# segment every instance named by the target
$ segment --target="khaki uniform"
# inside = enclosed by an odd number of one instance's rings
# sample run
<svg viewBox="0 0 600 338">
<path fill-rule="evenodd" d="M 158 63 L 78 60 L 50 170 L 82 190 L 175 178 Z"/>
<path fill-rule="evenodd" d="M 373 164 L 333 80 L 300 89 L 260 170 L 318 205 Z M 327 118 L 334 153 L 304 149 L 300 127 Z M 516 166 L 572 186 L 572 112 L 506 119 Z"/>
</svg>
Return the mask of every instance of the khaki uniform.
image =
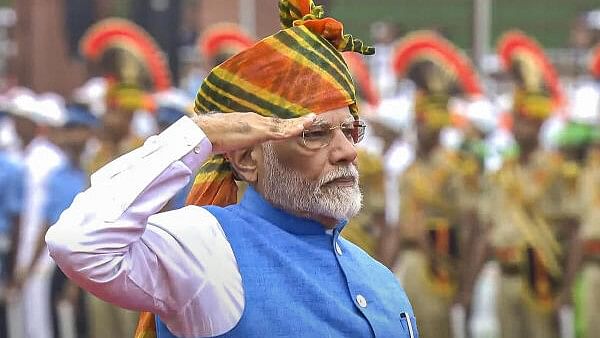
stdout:
<svg viewBox="0 0 600 338">
<path fill-rule="evenodd" d="M 453 178 L 453 189 L 456 200 L 454 204 L 457 210 L 457 224 L 459 224 L 460 254 L 460 273 L 465 275 L 474 273 L 473 269 L 475 266 L 474 261 L 476 253 L 474 250 L 477 242 L 481 241 L 481 236 L 484 232 L 482 220 L 483 201 L 482 201 L 484 185 L 483 172 L 482 165 L 473 153 L 462 153 L 458 168 Z M 464 288 L 461 291 L 470 293 L 473 290 L 465 290 L 464 287 L 473 287 L 471 286 L 458 285 Z"/>
<path fill-rule="evenodd" d="M 584 337 L 596 337 L 600 331 L 600 320 L 598 320 L 598 314 L 600 314 L 600 295 L 597 290 L 600 290 L 600 154 L 596 154 L 595 158 L 590 158 L 582 171 L 580 182 L 581 221 L 580 236 L 582 242 L 584 262 L 581 273 L 583 288 L 585 297 L 582 300 L 582 311 L 581 311 L 585 333 Z"/>
<path fill-rule="evenodd" d="M 563 194 L 562 163 L 559 158 L 541 153 L 534 153 L 526 166 L 509 159 L 502 168 L 490 177 L 488 196 L 488 215 L 492 224 L 491 242 L 496 258 L 502 268 L 498 299 L 498 309 L 502 337 L 511 338 L 548 338 L 557 337 L 558 328 L 556 320 L 555 302 L 562 271 L 562 246 L 557 240 L 558 229 L 552 220 L 561 218 L 562 207 L 559 197 Z"/>
<path fill-rule="evenodd" d="M 374 257 L 377 237 L 380 232 L 379 226 L 383 226 L 384 222 L 385 203 L 383 161 L 382 157 L 364 150 L 359 150 L 358 155 L 358 168 L 360 175 L 360 186 L 363 197 L 363 205 L 359 214 L 352 219 L 344 229 L 342 233 L 344 237 L 363 249 L 370 255 Z"/>
<path fill-rule="evenodd" d="M 459 251 L 459 230 L 456 223 L 455 195 L 453 178 L 456 170 L 456 156 L 438 149 L 429 161 L 417 160 L 406 171 L 401 179 L 401 222 L 402 250 L 393 270 L 400 280 L 410 300 L 419 322 L 420 337 L 429 338 L 442 338 L 451 336 L 450 317 L 450 309 L 457 287 L 457 271 Z"/>
</svg>

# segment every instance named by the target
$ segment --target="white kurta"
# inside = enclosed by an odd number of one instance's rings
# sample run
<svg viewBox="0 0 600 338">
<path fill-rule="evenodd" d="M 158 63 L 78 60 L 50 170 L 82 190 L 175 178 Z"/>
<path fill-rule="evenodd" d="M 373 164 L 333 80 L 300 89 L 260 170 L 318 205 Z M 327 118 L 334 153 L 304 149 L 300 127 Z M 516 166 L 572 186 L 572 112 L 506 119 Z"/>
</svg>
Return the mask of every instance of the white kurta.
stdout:
<svg viewBox="0 0 600 338">
<path fill-rule="evenodd" d="M 240 273 L 231 247 L 218 221 L 205 209 L 194 206 L 154 215 L 189 181 L 192 174 L 210 155 L 212 146 L 204 134 L 191 119 L 184 117 L 159 135 L 150 137 L 143 146 L 111 162 L 92 175 L 91 187 L 77 196 L 72 204 L 61 216 L 58 222 L 49 229 L 46 238 L 51 255 L 70 278 L 86 289 L 104 300 L 129 309 L 150 311 L 159 315 L 173 333 L 183 337 L 215 336 L 226 332 L 235 326 L 241 317 L 244 306 L 244 297 Z"/>
</svg>

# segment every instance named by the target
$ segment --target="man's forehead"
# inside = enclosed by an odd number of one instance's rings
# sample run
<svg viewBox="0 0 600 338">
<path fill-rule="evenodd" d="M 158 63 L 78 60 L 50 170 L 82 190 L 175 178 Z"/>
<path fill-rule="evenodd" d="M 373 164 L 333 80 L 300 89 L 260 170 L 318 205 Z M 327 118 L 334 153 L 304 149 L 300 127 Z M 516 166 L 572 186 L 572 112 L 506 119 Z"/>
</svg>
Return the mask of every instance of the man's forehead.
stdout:
<svg viewBox="0 0 600 338">
<path fill-rule="evenodd" d="M 326 124 L 333 125 L 348 122 L 354 121 L 354 117 L 352 116 L 348 107 L 347 107 L 337 109 L 318 114 L 315 120 L 314 124 Z"/>
</svg>

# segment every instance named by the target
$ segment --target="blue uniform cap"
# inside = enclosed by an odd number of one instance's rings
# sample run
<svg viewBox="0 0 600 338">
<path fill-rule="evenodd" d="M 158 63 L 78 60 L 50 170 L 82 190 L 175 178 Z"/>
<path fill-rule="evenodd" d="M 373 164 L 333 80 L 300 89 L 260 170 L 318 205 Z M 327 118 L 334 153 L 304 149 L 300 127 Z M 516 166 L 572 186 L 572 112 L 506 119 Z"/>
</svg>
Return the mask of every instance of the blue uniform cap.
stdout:
<svg viewBox="0 0 600 338">
<path fill-rule="evenodd" d="M 67 117 L 65 125 L 67 127 L 79 126 L 83 126 L 91 128 L 96 128 L 99 126 L 99 122 L 98 118 L 91 113 L 90 110 L 80 105 L 68 105 L 67 108 Z"/>
</svg>

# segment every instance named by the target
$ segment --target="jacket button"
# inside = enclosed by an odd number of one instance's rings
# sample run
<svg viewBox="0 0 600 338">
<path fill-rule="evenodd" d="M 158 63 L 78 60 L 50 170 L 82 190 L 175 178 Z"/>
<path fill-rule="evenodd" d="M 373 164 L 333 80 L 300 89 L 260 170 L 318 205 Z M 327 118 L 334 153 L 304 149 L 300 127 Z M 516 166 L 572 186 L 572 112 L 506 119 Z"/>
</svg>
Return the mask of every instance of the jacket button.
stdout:
<svg viewBox="0 0 600 338">
<path fill-rule="evenodd" d="M 356 297 L 356 300 L 358 304 L 361 308 L 366 308 L 367 306 L 367 302 L 364 296 L 360 294 L 359 293 Z"/>
</svg>

